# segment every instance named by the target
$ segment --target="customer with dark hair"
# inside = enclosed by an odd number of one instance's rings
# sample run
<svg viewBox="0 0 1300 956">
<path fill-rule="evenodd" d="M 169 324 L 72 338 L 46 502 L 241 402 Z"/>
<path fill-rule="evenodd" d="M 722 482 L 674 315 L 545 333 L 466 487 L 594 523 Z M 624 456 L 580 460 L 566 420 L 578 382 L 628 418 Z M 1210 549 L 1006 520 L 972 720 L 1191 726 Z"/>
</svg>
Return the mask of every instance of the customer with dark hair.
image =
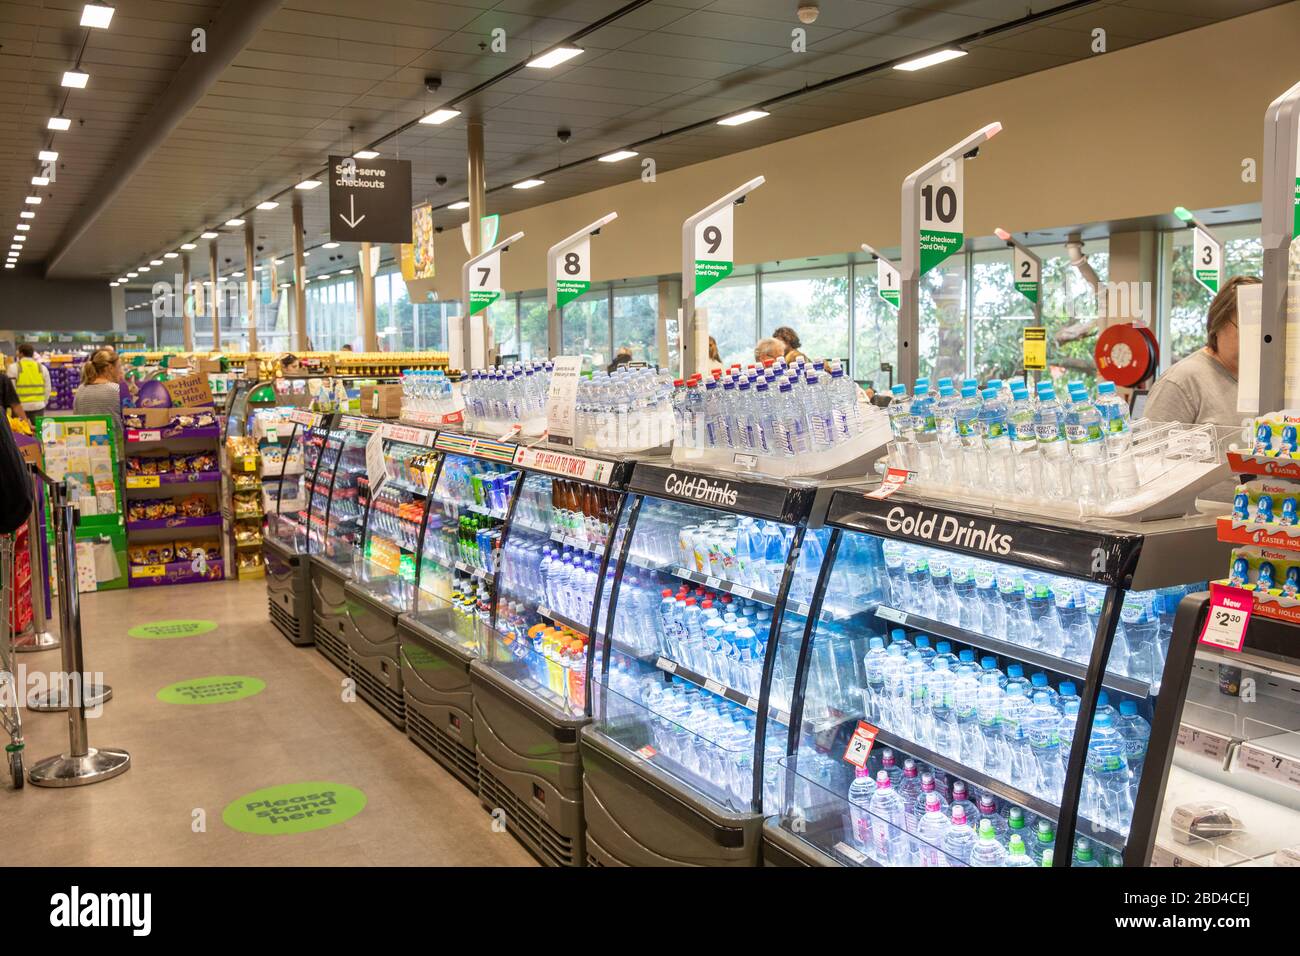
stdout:
<svg viewBox="0 0 1300 956">
<path fill-rule="evenodd" d="M 612 362 L 607 367 L 607 372 L 614 372 L 621 366 L 628 364 L 632 361 L 632 353 L 629 347 L 620 347 Z"/>
<path fill-rule="evenodd" d="M 297 356 L 291 353 L 286 353 L 280 357 L 279 361 L 282 373 L 287 374 L 302 371 L 302 366 L 300 361 Z"/>
<path fill-rule="evenodd" d="M 801 347 L 801 340 L 795 331 L 791 328 L 787 326 L 782 326 L 773 331 L 772 336 L 782 341 L 786 347 L 786 351 L 798 351 Z"/>
</svg>

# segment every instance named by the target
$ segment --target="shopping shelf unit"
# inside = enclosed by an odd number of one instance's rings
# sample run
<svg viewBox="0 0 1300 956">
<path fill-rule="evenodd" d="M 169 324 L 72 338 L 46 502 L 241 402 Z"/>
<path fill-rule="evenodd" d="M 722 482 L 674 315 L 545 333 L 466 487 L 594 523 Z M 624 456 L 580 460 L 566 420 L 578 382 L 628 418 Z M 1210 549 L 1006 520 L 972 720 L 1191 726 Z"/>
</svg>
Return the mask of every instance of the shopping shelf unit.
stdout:
<svg viewBox="0 0 1300 956">
<path fill-rule="evenodd" d="M 1003 843 L 1016 831 L 1035 860 L 1051 847 L 1054 865 L 1143 865 L 1155 828 L 1153 805 L 1173 743 L 1160 735 L 1181 706 L 1194 645 L 1180 630 L 1179 601 L 1223 565 L 1210 517 L 1129 523 L 1026 522 L 1013 513 L 930 503 L 903 491 L 881 499 L 857 489 L 834 492 L 825 521 L 830 530 L 805 633 L 799 636 L 791 718 L 771 787 L 765 839 L 774 862 L 811 865 L 965 865 L 959 848 L 922 836 L 916 774 L 931 773 L 945 814 L 959 780 L 967 792 L 972 827 L 987 818 Z M 905 800 L 904 827 L 890 819 L 888 799 L 874 805 L 868 795 L 882 769 Z M 1149 723 L 1149 749 L 1129 750 L 1127 733 Z M 867 792 L 849 786 L 865 772 Z"/>
<path fill-rule="evenodd" d="M 307 440 L 309 435 L 327 433 L 331 417 L 293 408 L 285 416 L 287 435 L 276 437 L 285 449 L 278 468 L 264 454 L 261 463 L 265 489 L 273 489 L 274 508 L 269 508 L 262 549 L 267 583 L 268 611 L 271 621 L 292 644 L 305 647 L 314 643 L 311 591 L 310 565 L 303 547 L 306 541 L 305 530 L 299 520 L 308 505 L 305 488 L 313 478 L 319 454 L 312 455 L 311 469 L 307 468 Z"/>
</svg>

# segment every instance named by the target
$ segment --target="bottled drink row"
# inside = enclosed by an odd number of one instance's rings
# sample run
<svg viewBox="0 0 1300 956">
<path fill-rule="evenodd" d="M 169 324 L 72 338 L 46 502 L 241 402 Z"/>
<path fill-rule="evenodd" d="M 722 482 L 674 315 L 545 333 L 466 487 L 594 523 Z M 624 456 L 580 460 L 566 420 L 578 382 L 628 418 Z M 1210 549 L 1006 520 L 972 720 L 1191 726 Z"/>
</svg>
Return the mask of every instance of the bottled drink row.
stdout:
<svg viewBox="0 0 1300 956">
<path fill-rule="evenodd" d="M 778 589 L 793 538 L 792 526 L 746 516 L 726 516 L 697 523 L 689 520 L 698 513 L 665 508 L 643 508 L 638 520 L 632 553 L 639 561 L 660 566 L 672 564 L 740 586 L 771 593 Z"/>
<path fill-rule="evenodd" d="M 1082 382 L 1069 383 L 1067 397 L 1059 398 L 1051 382 L 1040 382 L 1032 393 L 1024 380 L 990 380 L 982 391 L 973 379 L 965 379 L 959 388 L 947 377 L 932 385 L 928 378 L 919 378 L 910 396 L 904 383 L 894 384 L 888 412 L 893 434 L 904 463 L 923 478 L 978 490 L 1055 499 L 1076 499 L 1099 505 L 1130 496 L 1138 490 L 1139 476 L 1131 453 L 1132 439 L 1127 402 L 1117 394 L 1113 383 L 1101 382 L 1092 396 Z"/>
<path fill-rule="evenodd" d="M 437 415 L 445 415 L 453 413 L 457 408 L 451 384 L 442 370 L 410 369 L 403 371 L 401 378 L 402 396 L 402 410 Z"/>
<path fill-rule="evenodd" d="M 497 548 L 501 537 L 503 521 L 489 516 L 473 515 L 453 517 L 430 511 L 424 542 L 424 554 L 446 568 L 458 562 L 488 573 L 494 572 Z"/>
<path fill-rule="evenodd" d="M 594 370 L 589 378 L 579 379 L 575 401 L 576 445 L 580 448 L 616 453 L 652 448 L 668 444 L 672 439 L 672 381 L 669 373 L 649 368 L 631 368 L 623 366 L 612 372 Z"/>
<path fill-rule="evenodd" d="M 525 536 L 510 535 L 501 555 L 501 585 L 507 593 L 529 597 L 534 603 L 551 609 L 566 618 L 584 625 L 589 621 L 596 595 L 600 563 L 599 556 L 567 546 L 560 546 Z"/>
<path fill-rule="evenodd" d="M 534 474 L 526 476 L 517 501 L 513 522 L 540 533 L 558 532 L 567 538 L 575 539 L 590 547 L 601 547 L 607 538 L 617 511 L 619 494 L 612 490 L 561 479 Z"/>
<path fill-rule="evenodd" d="M 552 362 L 533 361 L 471 371 L 461 386 L 467 422 L 471 427 L 518 423 L 544 415 L 553 367 Z"/>
<path fill-rule="evenodd" d="M 886 539 L 882 545 L 887 601 L 896 608 L 969 631 L 1081 663 L 1087 663 L 1098 628 L 1106 587 L 1066 577 L 1028 571 L 1014 566 Z M 1177 605 L 1184 595 L 1205 585 L 1197 584 L 1146 591 L 1126 591 L 1107 669 L 1155 685 L 1162 674 Z"/>
<path fill-rule="evenodd" d="M 524 602 L 504 601 L 498 611 L 497 630 L 505 646 L 504 651 L 520 669 L 539 685 L 548 689 L 559 704 L 574 713 L 582 712 L 586 704 L 586 683 L 589 642 L 586 636 L 566 627 L 539 620 L 536 615 Z"/>
<path fill-rule="evenodd" d="M 742 369 L 738 364 L 725 371 L 716 370 L 709 376 L 675 381 L 672 402 L 677 444 L 687 448 L 718 449 L 774 458 L 787 458 L 830 449 L 861 432 L 864 421 L 858 402 L 858 388 L 836 361 L 809 363 L 801 358 L 789 366 L 781 359 Z"/>
<path fill-rule="evenodd" d="M 508 508 L 510 497 L 519 473 L 506 466 L 457 455 L 448 455 L 444 461 L 439 481 L 438 496 L 441 501 L 463 507 L 472 507 L 489 511 L 495 517 L 504 518 Z"/>
</svg>

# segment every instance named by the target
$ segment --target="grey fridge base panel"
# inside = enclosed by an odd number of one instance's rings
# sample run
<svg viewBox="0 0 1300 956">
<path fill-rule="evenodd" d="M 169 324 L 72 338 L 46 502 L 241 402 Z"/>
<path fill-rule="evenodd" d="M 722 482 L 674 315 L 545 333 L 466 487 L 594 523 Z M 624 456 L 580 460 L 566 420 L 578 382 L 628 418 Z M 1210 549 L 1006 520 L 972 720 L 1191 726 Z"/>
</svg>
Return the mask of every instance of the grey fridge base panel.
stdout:
<svg viewBox="0 0 1300 956">
<path fill-rule="evenodd" d="M 781 827 L 779 816 L 772 816 L 764 820 L 762 834 L 762 865 L 766 867 L 841 867 L 840 863 Z"/>
<path fill-rule="evenodd" d="M 405 706 L 401 668 L 398 656 L 397 612 L 378 601 L 349 581 L 345 586 L 346 604 L 344 636 L 349 652 L 352 676 L 359 696 L 400 729 L 405 728 Z"/>
<path fill-rule="evenodd" d="M 608 738 L 591 725 L 580 731 L 588 856 L 599 863 L 633 866 L 720 866 L 751 867 L 759 864 L 762 818 L 758 814 L 727 811 L 691 793 Z"/>
<path fill-rule="evenodd" d="M 503 823 L 511 833 L 546 866 L 584 866 L 581 800 L 565 799 L 534 775 L 524 771 L 508 770 L 495 764 L 480 748 L 476 753 L 479 776 L 478 792 L 482 806 L 496 819 Z M 551 825 L 550 818 L 561 818 L 570 825 L 562 829 Z"/>
<path fill-rule="evenodd" d="M 470 658 L 437 638 L 416 619 L 404 614 L 398 617 L 399 658 L 401 666 L 406 707 L 408 737 L 474 791 L 479 791 L 479 771 L 475 746 L 472 694 L 469 672 Z"/>
<path fill-rule="evenodd" d="M 268 539 L 263 542 L 263 550 L 269 617 L 274 626 L 295 646 L 310 646 L 313 642 L 313 623 L 309 566 L 306 560 L 274 541 Z"/>
<path fill-rule="evenodd" d="M 345 585 L 346 581 L 337 571 L 313 557 L 309 560 L 313 622 L 313 631 L 316 649 L 328 660 L 344 673 L 351 675 L 350 653 L 347 640 L 347 619 Z"/>
<path fill-rule="evenodd" d="M 476 751 L 472 748 L 466 748 L 454 734 L 455 728 L 450 725 L 450 720 L 455 714 L 447 708 L 427 705 L 411 694 L 409 680 L 404 691 L 406 730 L 408 738 L 475 793 L 479 792 L 479 768 Z M 470 724 L 471 720 L 467 717 L 461 724 Z"/>
</svg>

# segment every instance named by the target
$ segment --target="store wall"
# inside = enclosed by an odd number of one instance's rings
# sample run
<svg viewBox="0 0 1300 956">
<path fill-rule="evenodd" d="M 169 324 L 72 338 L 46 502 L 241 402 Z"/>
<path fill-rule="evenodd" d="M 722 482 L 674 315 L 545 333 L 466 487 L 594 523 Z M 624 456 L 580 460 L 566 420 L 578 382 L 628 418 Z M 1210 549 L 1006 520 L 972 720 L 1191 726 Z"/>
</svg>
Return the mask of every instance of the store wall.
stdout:
<svg viewBox="0 0 1300 956">
<path fill-rule="evenodd" d="M 746 264 L 855 251 L 864 240 L 883 248 L 899 243 L 901 181 L 910 171 L 981 125 L 999 120 L 1005 129 L 967 166 L 966 235 L 991 235 L 995 226 L 1021 231 L 1140 217 L 1182 206 L 1197 209 L 1261 201 L 1261 184 L 1242 182 L 1242 158 L 1262 158 L 1263 114 L 1270 101 L 1298 80 L 1293 52 L 1300 47 L 1300 5 L 1296 2 L 1039 73 L 665 173 L 650 185 L 637 180 L 503 217 L 500 234 L 527 233 L 503 259 L 507 292 L 545 287 L 544 255 L 550 244 L 612 209 L 620 216 L 593 244 L 593 280 L 680 272 L 680 224 L 687 215 L 757 174 L 768 180 L 737 212 L 736 262 Z M 437 236 L 438 296 L 458 299 L 464 250 L 458 229 Z M 639 175 L 639 166 L 628 162 L 629 176 Z"/>
<path fill-rule="evenodd" d="M 0 329 L 43 331 L 96 331 L 114 329 L 111 290 L 106 282 L 98 280 L 52 280 L 43 278 L 38 274 L 26 275 L 19 273 L 0 277 Z"/>
</svg>

